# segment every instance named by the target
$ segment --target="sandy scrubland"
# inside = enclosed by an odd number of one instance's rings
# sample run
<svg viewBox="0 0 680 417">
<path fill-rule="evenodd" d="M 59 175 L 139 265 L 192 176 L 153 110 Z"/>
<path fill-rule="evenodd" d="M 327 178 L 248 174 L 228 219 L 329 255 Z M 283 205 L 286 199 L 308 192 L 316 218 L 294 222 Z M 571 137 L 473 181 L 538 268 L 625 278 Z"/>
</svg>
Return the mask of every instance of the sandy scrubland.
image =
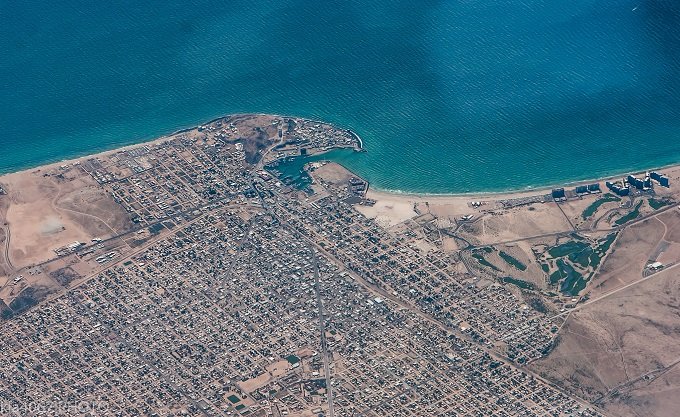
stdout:
<svg viewBox="0 0 680 417">
<path fill-rule="evenodd" d="M 365 197 L 377 201 L 374 207 L 357 207 L 366 217 L 375 218 L 386 224 L 393 225 L 414 217 L 420 214 L 414 207 L 421 207 L 433 214 L 439 218 L 453 217 L 475 213 L 476 211 L 469 206 L 471 199 L 479 198 L 481 200 L 489 197 L 488 195 L 470 196 L 451 196 L 400 194 L 369 189 Z M 524 195 L 522 194 L 510 193 L 509 195 Z"/>
<path fill-rule="evenodd" d="M 619 209 L 622 200 L 608 193 L 598 194 L 587 195 L 577 199 L 569 200 L 561 204 L 561 208 L 567 217 L 576 228 L 584 230 L 595 228 L 602 217 L 611 210 Z M 592 208 L 589 212 L 589 207 L 597 207 L 593 210 Z M 602 203 L 595 203 L 602 200 Z"/>
<path fill-rule="evenodd" d="M 646 415 L 669 416 L 675 415 L 674 402 L 665 403 L 669 391 L 680 390 L 675 368 L 680 358 L 680 329 L 678 322 L 680 287 L 677 267 L 661 272 L 649 279 L 586 306 L 572 313 L 560 332 L 556 347 L 549 356 L 532 364 L 534 370 L 591 401 L 599 401 L 606 407 L 617 411 L 611 415 Z M 649 415 L 645 412 L 651 404 L 655 411 Z"/>
<path fill-rule="evenodd" d="M 471 224 L 470 228 L 463 228 L 461 235 L 476 240 L 482 245 L 513 241 L 569 230 L 569 224 L 555 203 L 532 204 L 531 209 L 521 208 L 516 208 L 499 212 L 493 211 L 483 216 L 477 221 Z"/>
<path fill-rule="evenodd" d="M 614 249 L 597 276 L 589 293 L 590 298 L 594 298 L 639 280 L 643 278 L 643 273 L 647 265 L 658 260 L 667 265 L 671 265 L 680 260 L 680 246 L 677 240 L 680 236 L 680 211 L 672 210 L 657 216 L 651 217 L 624 229 L 618 237 Z"/>
</svg>

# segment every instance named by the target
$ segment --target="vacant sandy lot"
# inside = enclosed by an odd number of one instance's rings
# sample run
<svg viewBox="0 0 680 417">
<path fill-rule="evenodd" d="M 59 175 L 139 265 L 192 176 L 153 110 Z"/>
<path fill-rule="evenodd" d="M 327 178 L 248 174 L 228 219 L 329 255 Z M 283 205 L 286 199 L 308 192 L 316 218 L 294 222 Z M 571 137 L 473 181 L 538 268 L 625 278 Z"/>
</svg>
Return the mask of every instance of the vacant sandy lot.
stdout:
<svg viewBox="0 0 680 417">
<path fill-rule="evenodd" d="M 355 205 L 355 209 L 360 212 L 366 217 L 375 219 L 381 225 L 387 227 L 392 226 L 414 217 L 418 214 L 415 210 L 412 202 L 406 201 L 400 198 L 389 199 L 385 198 L 376 202 L 374 206 Z"/>
<path fill-rule="evenodd" d="M 526 207 L 520 207 L 507 210 L 500 210 L 485 215 L 470 225 L 460 229 L 460 235 L 482 244 L 491 244 L 505 242 L 553 233 L 572 230 L 570 225 L 555 203 L 539 203 Z"/>
<path fill-rule="evenodd" d="M 54 250 L 77 241 L 88 242 L 95 237 L 105 237 L 130 227 L 131 223 L 125 211 L 102 190 L 98 188 L 90 177 L 79 172 L 77 168 L 70 168 L 69 175 L 54 175 L 62 173 L 58 170 L 38 170 L 31 172 L 21 172 L 0 177 L 0 181 L 9 193 L 3 197 L 8 203 L 7 211 L 1 223 L 7 223 L 11 236 L 8 253 L 14 270 L 55 257 Z"/>
<path fill-rule="evenodd" d="M 313 172 L 313 176 L 321 179 L 328 183 L 336 186 L 341 185 L 346 186 L 351 178 L 357 176 L 345 168 L 343 166 L 333 162 L 322 164 L 322 165 Z"/>
<path fill-rule="evenodd" d="M 479 216 L 480 209 L 469 206 L 470 201 L 484 201 L 490 198 L 512 198 L 536 194 L 536 192 L 524 193 L 511 193 L 500 195 L 489 194 L 485 195 L 420 195 L 391 193 L 369 189 L 366 197 L 377 201 L 376 205 L 372 208 L 357 206 L 357 209 L 368 217 L 377 219 L 387 225 L 393 225 L 420 214 L 428 212 L 440 219 L 453 222 L 462 216 L 469 215 Z M 416 206 L 419 212 L 415 211 Z"/>
</svg>

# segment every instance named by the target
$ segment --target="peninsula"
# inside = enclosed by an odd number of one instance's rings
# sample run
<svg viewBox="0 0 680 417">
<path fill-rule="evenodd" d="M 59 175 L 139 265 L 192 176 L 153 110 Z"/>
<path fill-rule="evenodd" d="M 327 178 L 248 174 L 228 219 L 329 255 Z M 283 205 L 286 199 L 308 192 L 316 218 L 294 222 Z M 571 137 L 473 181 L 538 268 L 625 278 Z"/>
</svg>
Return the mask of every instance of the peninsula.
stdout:
<svg viewBox="0 0 680 417">
<path fill-rule="evenodd" d="M 347 417 L 354 416 L 671 416 L 678 408 L 680 333 L 677 329 L 680 247 L 679 168 L 551 189 L 502 194 L 446 196 L 397 195 L 372 190 L 367 181 L 339 164 L 322 160 L 324 152 L 340 148 L 362 151 L 361 139 L 351 131 L 317 121 L 275 115 L 247 114 L 229 116 L 149 142 L 2 176 L 0 180 L 0 386 L 2 415 L 30 415 L 40 409 L 58 415 Z M 304 182 L 292 177 L 285 168 L 293 162 L 304 168 Z"/>
</svg>

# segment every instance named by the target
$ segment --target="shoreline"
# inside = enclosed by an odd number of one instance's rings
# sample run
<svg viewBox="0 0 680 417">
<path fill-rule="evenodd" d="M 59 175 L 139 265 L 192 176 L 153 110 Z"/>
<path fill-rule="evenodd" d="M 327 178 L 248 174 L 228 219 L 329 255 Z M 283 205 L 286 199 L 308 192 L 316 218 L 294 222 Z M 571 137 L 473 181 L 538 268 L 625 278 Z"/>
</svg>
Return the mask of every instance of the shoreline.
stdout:
<svg viewBox="0 0 680 417">
<path fill-rule="evenodd" d="M 631 168 L 618 173 L 590 179 L 568 181 L 543 185 L 530 186 L 526 188 L 491 191 L 482 191 L 442 193 L 422 193 L 376 187 L 359 173 L 349 170 L 369 183 L 367 194 L 384 197 L 417 200 L 432 199 L 436 200 L 451 199 L 497 199 L 501 197 L 513 198 L 530 196 L 549 192 L 554 188 L 569 187 L 614 179 L 630 174 L 658 170 L 680 170 L 680 162 L 649 168 Z M 71 164 L 87 158 L 102 156 L 142 146 L 155 144 L 166 140 L 171 137 L 226 118 L 244 116 L 261 116 L 265 115 L 284 118 L 303 119 L 311 122 L 326 124 L 347 132 L 357 139 L 360 147 L 353 149 L 358 152 L 367 152 L 362 139 L 356 132 L 325 121 L 297 116 L 263 113 L 236 113 L 213 118 L 195 125 L 181 128 L 155 138 L 132 143 L 115 148 L 106 149 L 99 152 L 92 153 L 56 160 L 39 165 L 31 166 L 14 171 L 0 172 L 0 178 L 7 176 L 38 171 L 62 165 Z M 341 147 L 322 151 L 316 154 L 320 156 Z M 335 163 L 342 164 L 332 160 L 327 160 Z"/>
<path fill-rule="evenodd" d="M 149 138 L 145 138 L 133 139 L 132 142 L 122 141 L 124 143 L 128 143 L 115 147 L 103 146 L 100 150 L 96 150 L 91 153 L 78 153 L 73 156 L 68 156 L 62 159 L 58 157 L 54 159 L 49 159 L 38 165 L 30 165 L 16 169 L 11 168 L 7 171 L 0 170 L 0 178 L 9 175 L 34 171 L 44 167 L 48 167 L 76 162 L 82 159 L 94 157 L 100 155 L 107 155 L 111 153 L 136 147 L 155 143 L 169 138 L 175 135 L 187 132 L 197 128 L 217 121 L 232 117 L 247 116 L 269 116 L 285 118 L 302 119 L 312 122 L 324 124 L 332 126 L 338 129 L 347 131 L 353 135 L 358 141 L 360 145 L 358 151 L 366 152 L 363 146 L 363 141 L 357 133 L 350 129 L 340 127 L 333 123 L 327 122 L 321 120 L 299 116 L 283 115 L 275 113 L 238 112 L 215 117 L 210 119 L 196 124 L 181 127 L 173 131 Z"/>
<path fill-rule="evenodd" d="M 659 171 L 680 168 L 680 162 L 658 167 L 643 169 L 631 169 L 618 174 L 583 180 L 576 180 L 560 183 L 556 183 L 548 185 L 529 186 L 525 188 L 496 191 L 476 191 L 456 193 L 422 193 L 398 190 L 384 189 L 378 187 L 374 187 L 374 191 L 378 193 L 409 197 L 445 198 L 448 197 L 489 197 L 520 194 L 535 194 L 541 192 L 549 193 L 552 189 L 561 188 L 572 187 L 617 179 L 630 174 L 639 173 L 645 171 Z"/>
<path fill-rule="evenodd" d="M 373 183 L 341 163 L 330 159 L 325 160 L 341 165 L 348 171 L 361 178 L 369 184 L 367 193 L 387 197 L 409 199 L 417 199 L 421 200 L 428 199 L 459 199 L 463 198 L 468 199 L 498 199 L 498 197 L 504 197 L 513 198 L 531 196 L 541 194 L 549 194 L 552 189 L 557 188 L 564 188 L 595 183 L 602 183 L 606 181 L 619 179 L 630 174 L 638 174 L 642 172 L 661 171 L 671 171 L 678 170 L 680 175 L 680 162 L 650 168 L 630 169 L 617 174 L 612 174 L 600 177 L 590 179 L 566 181 L 561 183 L 555 183 L 548 185 L 531 186 L 523 189 L 511 189 L 496 191 L 478 191 L 455 193 L 422 193 L 398 190 L 380 188 L 373 185 Z M 317 154 L 320 156 L 333 150 L 333 148 Z M 609 191 L 606 189 L 602 189 L 602 194 Z"/>
<path fill-rule="evenodd" d="M 106 147 L 102 150 L 91 153 L 83 153 L 76 156 L 59 159 L 49 160 L 39 165 L 33 165 L 9 171 L 0 171 L 0 178 L 11 175 L 32 172 L 51 167 L 73 163 L 88 158 L 103 156 L 141 146 L 149 145 L 158 143 L 168 139 L 175 135 L 188 132 L 199 127 L 213 123 L 227 118 L 245 116 L 269 116 L 285 118 L 302 119 L 312 122 L 326 124 L 334 127 L 340 130 L 344 130 L 350 132 L 359 141 L 360 147 L 357 151 L 366 151 L 363 147 L 363 142 L 358 134 L 350 129 L 342 128 L 332 123 L 300 116 L 283 115 L 271 113 L 234 113 L 212 118 L 213 119 L 190 126 L 180 128 L 153 138 L 147 139 L 141 139 L 135 142 L 113 148 Z M 332 150 L 332 149 L 319 153 L 319 155 Z"/>
<path fill-rule="evenodd" d="M 156 144 L 168 139 L 173 135 L 178 134 L 192 129 L 187 128 L 153 139 L 122 146 L 117 148 L 109 149 L 94 153 L 77 156 L 72 158 L 64 159 L 22 169 L 15 171 L 4 172 L 0 173 L 0 179 L 7 176 L 36 172 L 46 169 L 63 165 L 71 164 L 82 161 L 82 160 L 96 157 L 105 156 L 122 151 L 136 148 L 142 146 Z"/>
</svg>

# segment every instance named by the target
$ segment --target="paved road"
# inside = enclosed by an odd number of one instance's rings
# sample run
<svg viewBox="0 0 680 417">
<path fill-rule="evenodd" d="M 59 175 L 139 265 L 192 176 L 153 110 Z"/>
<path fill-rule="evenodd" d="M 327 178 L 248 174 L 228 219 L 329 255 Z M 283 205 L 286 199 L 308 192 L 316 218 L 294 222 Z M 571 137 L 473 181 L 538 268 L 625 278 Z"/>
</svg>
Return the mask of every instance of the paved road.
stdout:
<svg viewBox="0 0 680 417">
<path fill-rule="evenodd" d="M 317 302 L 319 321 L 319 329 L 321 341 L 321 346 L 325 377 L 328 407 L 328 417 L 334 417 L 333 392 L 331 384 L 330 360 L 327 341 L 325 333 L 325 323 L 321 293 L 321 283 L 316 252 L 312 246 L 308 247 L 312 251 L 315 285 L 315 289 Z"/>
</svg>

